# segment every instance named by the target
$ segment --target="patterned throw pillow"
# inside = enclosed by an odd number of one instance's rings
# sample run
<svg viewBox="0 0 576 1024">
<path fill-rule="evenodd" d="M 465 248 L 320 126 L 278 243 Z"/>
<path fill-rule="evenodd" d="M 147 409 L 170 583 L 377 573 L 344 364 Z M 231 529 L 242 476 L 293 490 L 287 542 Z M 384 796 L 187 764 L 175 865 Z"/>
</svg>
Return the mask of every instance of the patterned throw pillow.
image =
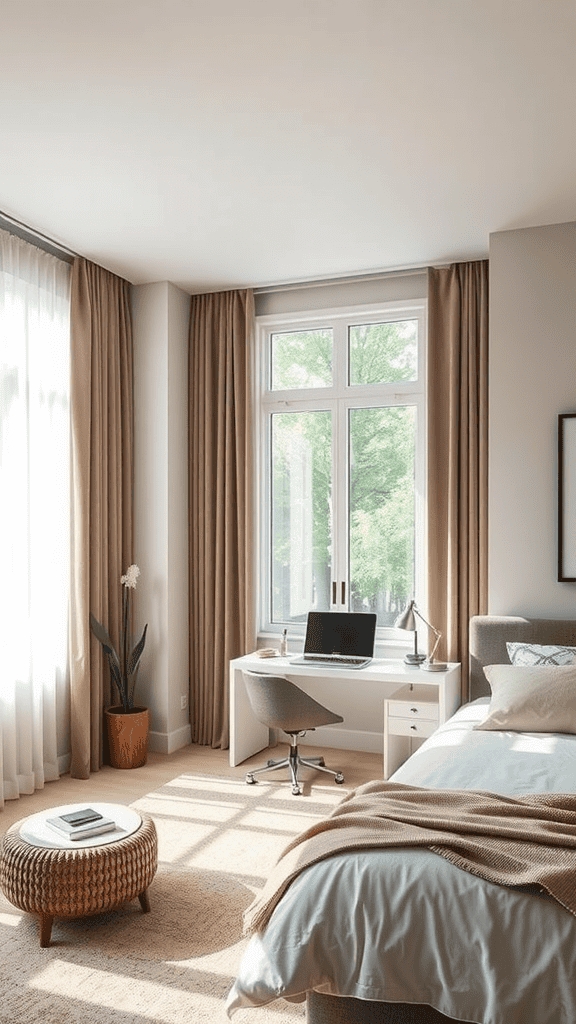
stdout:
<svg viewBox="0 0 576 1024">
<path fill-rule="evenodd" d="M 572 647 L 560 645 L 538 645 L 517 642 L 506 644 L 509 657 L 512 664 L 520 666 L 541 665 L 565 665 L 572 664 L 576 658 L 576 647 Z"/>
</svg>

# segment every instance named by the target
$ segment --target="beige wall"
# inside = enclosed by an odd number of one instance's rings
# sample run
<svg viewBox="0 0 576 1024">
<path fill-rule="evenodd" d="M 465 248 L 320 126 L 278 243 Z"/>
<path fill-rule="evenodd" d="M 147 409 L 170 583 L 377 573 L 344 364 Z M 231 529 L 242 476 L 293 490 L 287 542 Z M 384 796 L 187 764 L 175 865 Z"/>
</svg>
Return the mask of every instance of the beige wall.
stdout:
<svg viewBox="0 0 576 1024">
<path fill-rule="evenodd" d="M 493 614 L 528 614 L 546 617 L 574 617 L 576 613 L 576 584 L 557 583 L 557 416 L 565 412 L 576 412 L 576 222 L 501 232 L 490 235 L 490 390 L 489 459 L 489 611 Z"/>
<path fill-rule="evenodd" d="M 427 291 L 427 272 L 409 272 L 394 274 L 369 276 L 343 280 L 338 283 L 320 283 L 258 291 L 255 294 L 255 311 L 257 316 L 327 309 L 343 306 L 365 305 L 371 303 L 391 301 L 396 302 L 412 299 L 420 299 Z"/>
<path fill-rule="evenodd" d="M 150 748 L 166 754 L 191 742 L 188 706 L 181 708 L 181 697 L 189 698 L 188 607 L 188 471 L 187 361 L 190 297 L 171 283 L 162 282 L 133 287 L 135 444 L 134 557 L 142 572 L 135 598 L 136 626 L 148 621 L 148 638 L 138 684 L 141 700 L 150 707 Z"/>
</svg>

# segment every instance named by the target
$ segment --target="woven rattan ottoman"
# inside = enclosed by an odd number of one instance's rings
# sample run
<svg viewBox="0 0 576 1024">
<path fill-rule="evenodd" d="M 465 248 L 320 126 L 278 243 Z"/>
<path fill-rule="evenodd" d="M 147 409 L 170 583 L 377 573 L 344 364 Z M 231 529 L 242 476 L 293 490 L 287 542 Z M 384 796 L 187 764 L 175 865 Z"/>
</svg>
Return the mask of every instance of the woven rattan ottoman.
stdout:
<svg viewBox="0 0 576 1024">
<path fill-rule="evenodd" d="M 153 820 L 147 815 L 119 805 L 90 802 L 89 806 L 112 818 L 118 825 L 117 830 L 79 843 L 51 834 L 46 819 L 87 805 L 69 805 L 53 808 L 16 823 L 0 838 L 0 887 L 9 901 L 20 909 L 40 915 L 40 947 L 49 947 L 54 918 L 75 918 L 92 915 L 113 909 L 137 897 L 145 913 L 150 910 L 147 890 L 157 870 L 157 834 Z"/>
</svg>

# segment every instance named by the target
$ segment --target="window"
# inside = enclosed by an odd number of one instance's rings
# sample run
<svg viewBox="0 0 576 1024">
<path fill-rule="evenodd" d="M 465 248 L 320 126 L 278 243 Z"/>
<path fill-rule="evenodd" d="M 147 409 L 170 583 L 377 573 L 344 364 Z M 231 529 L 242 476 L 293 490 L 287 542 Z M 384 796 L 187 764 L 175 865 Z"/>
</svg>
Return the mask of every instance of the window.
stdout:
<svg viewBox="0 0 576 1024">
<path fill-rule="evenodd" d="M 376 611 L 379 638 L 389 637 L 395 618 L 413 596 L 422 594 L 424 577 L 425 379 L 425 307 L 423 301 L 398 307 L 390 305 L 282 318 L 269 316 L 257 318 L 261 428 L 260 516 L 260 627 L 265 631 L 303 631 L 308 610 Z"/>
</svg>

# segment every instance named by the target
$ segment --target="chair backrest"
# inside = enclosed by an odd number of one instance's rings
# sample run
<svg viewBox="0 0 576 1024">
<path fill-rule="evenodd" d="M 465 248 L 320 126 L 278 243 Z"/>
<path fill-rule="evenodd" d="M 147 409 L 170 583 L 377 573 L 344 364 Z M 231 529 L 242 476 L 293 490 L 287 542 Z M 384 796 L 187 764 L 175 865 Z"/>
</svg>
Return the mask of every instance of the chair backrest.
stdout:
<svg viewBox="0 0 576 1024">
<path fill-rule="evenodd" d="M 263 724 L 270 728 L 279 729 L 289 733 L 303 731 L 320 726 L 342 722 L 343 718 L 324 707 L 286 678 L 243 671 L 243 677 L 246 690 L 254 716 Z"/>
</svg>

